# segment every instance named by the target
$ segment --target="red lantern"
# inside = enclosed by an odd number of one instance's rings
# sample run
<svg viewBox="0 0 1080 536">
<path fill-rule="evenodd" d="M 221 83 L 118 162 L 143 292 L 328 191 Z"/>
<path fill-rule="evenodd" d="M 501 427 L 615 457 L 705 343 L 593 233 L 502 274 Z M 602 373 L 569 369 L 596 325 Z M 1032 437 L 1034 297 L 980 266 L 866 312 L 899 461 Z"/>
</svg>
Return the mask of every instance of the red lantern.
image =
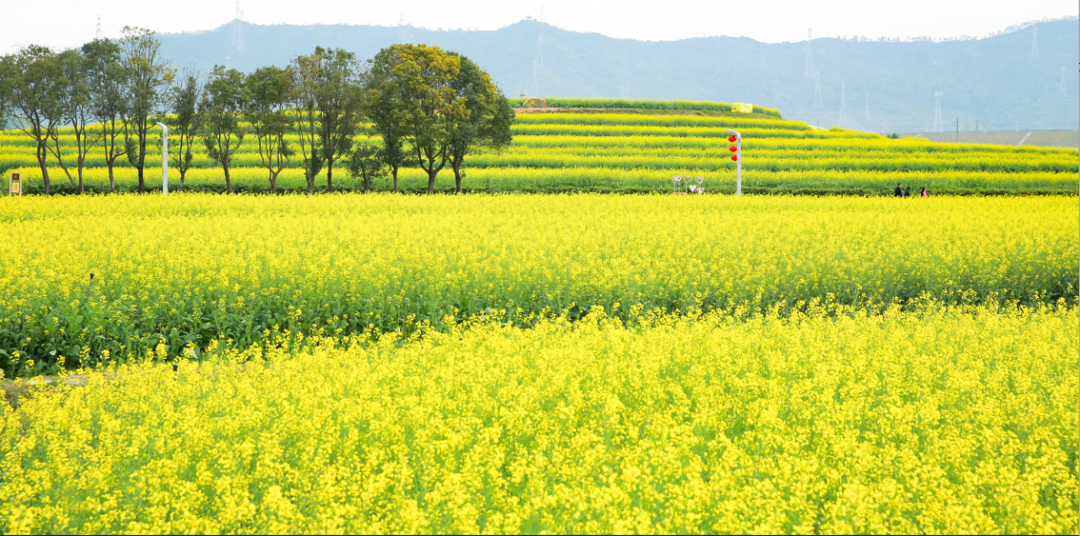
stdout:
<svg viewBox="0 0 1080 536">
<path fill-rule="evenodd" d="M 737 138 L 737 137 L 733 135 L 728 138 L 729 142 L 734 143 L 736 142 Z"/>
<path fill-rule="evenodd" d="M 732 161 L 738 161 L 738 155 L 734 155 L 731 157 Z"/>
<path fill-rule="evenodd" d="M 732 146 L 728 149 L 732 152 L 736 152 L 737 151 L 737 147 L 736 146 Z"/>
</svg>

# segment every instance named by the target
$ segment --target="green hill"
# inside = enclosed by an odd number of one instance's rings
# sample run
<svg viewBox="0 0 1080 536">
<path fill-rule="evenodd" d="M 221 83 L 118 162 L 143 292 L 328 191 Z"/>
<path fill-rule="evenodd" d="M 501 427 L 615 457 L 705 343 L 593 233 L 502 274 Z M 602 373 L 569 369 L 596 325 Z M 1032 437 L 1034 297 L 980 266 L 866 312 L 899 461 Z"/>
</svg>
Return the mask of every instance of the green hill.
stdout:
<svg viewBox="0 0 1080 536">
<path fill-rule="evenodd" d="M 508 95 L 528 94 L 547 96 L 749 102 L 783 110 L 786 117 L 820 125 L 881 132 L 921 132 L 932 128 L 935 115 L 935 92 L 943 93 L 941 105 L 945 128 L 973 129 L 977 118 L 983 130 L 1042 129 L 1075 129 L 1080 112 L 1076 66 L 1080 60 L 1080 33 L 1076 19 L 1041 23 L 987 38 L 970 40 L 897 42 L 830 39 L 813 40 L 814 69 L 819 73 L 821 104 L 815 107 L 815 79 L 806 76 L 807 42 L 767 44 L 747 38 L 726 36 L 655 42 L 610 38 L 599 34 L 571 32 L 528 19 L 495 31 L 430 30 L 406 27 L 408 40 L 436 45 L 466 54 L 489 72 Z M 346 48 L 367 59 L 399 38 L 400 28 L 350 25 L 243 25 L 246 47 L 240 52 L 231 45 L 232 25 L 200 33 L 162 35 L 163 52 L 177 68 L 191 65 L 206 71 L 218 62 L 249 71 L 264 65 L 284 65 L 297 54 L 308 53 L 317 45 Z M 533 66 L 540 32 L 544 31 L 543 64 L 533 85 Z M 839 117 L 842 93 L 846 104 L 844 121 Z M 1038 56 L 1032 55 L 1037 32 Z"/>
</svg>

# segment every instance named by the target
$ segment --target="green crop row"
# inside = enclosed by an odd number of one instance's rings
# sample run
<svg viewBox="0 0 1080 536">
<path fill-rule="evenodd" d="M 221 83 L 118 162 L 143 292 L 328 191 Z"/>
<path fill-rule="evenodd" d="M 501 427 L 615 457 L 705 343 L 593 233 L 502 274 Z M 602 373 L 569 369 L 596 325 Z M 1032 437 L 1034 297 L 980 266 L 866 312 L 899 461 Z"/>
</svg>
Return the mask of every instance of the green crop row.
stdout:
<svg viewBox="0 0 1080 536">
<path fill-rule="evenodd" d="M 547 107 L 556 108 L 590 108 L 613 109 L 636 109 L 731 112 L 731 104 L 719 102 L 679 100 L 667 100 L 610 99 L 594 98 L 561 98 L 553 97 L 544 99 Z M 781 114 L 779 110 L 753 105 L 753 112 L 758 114 L 771 115 L 780 118 Z M 511 105 L 519 108 L 529 98 L 509 98 Z"/>
</svg>

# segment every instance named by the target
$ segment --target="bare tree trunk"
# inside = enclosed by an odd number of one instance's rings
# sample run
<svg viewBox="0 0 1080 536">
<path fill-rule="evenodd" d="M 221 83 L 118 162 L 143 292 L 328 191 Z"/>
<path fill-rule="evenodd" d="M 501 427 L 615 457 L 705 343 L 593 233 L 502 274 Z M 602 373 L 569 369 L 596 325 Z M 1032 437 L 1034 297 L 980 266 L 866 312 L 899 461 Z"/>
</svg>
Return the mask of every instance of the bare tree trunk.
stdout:
<svg viewBox="0 0 1080 536">
<path fill-rule="evenodd" d="M 456 165 L 451 165 L 455 176 L 456 184 L 456 190 L 457 194 L 463 194 L 462 183 L 462 175 L 460 165 L 460 163 Z"/>
<path fill-rule="evenodd" d="M 393 184 L 393 193 L 399 193 L 398 184 L 398 167 L 396 166 L 392 168 Z"/>
<path fill-rule="evenodd" d="M 327 180 L 328 192 L 333 192 L 332 179 L 333 160 L 328 158 L 327 163 Z"/>
<path fill-rule="evenodd" d="M 116 193 L 114 174 L 114 164 L 112 161 L 108 161 L 107 165 L 108 169 L 109 180 L 111 193 Z"/>
<path fill-rule="evenodd" d="M 47 153 L 46 154 L 47 149 L 39 142 L 37 150 L 37 156 L 40 169 L 42 173 L 44 189 L 44 194 L 47 196 L 51 195 L 51 185 L 46 163 Z"/>
<path fill-rule="evenodd" d="M 179 192 L 183 192 L 185 181 L 186 172 L 186 168 L 181 167 L 180 170 Z"/>
<path fill-rule="evenodd" d="M 270 171 L 270 195 L 276 195 L 276 183 L 278 172 Z"/>
<path fill-rule="evenodd" d="M 223 166 L 224 171 L 227 188 L 227 193 L 232 195 L 233 191 L 233 187 L 231 181 L 230 173 L 228 164 Z"/>
<path fill-rule="evenodd" d="M 429 176 L 427 194 L 433 194 L 434 190 L 435 180 L 438 173 L 438 170 L 434 168 L 428 170 L 428 174 Z"/>
<path fill-rule="evenodd" d="M 54 139 L 55 152 L 54 150 L 53 153 L 57 160 L 59 165 L 66 175 L 69 180 L 70 185 L 74 188 L 76 187 L 76 183 L 69 170 L 65 164 L 63 163 L 61 151 L 58 138 L 59 138 L 58 133 Z"/>
<path fill-rule="evenodd" d="M 86 149 L 84 149 L 83 144 L 86 140 L 80 135 L 78 130 L 76 130 L 77 148 L 78 153 L 77 164 L 78 186 L 78 194 L 84 194 L 83 173 L 86 153 Z"/>
<path fill-rule="evenodd" d="M 143 166 L 137 166 L 138 175 L 139 193 L 145 193 L 144 170 Z"/>
</svg>

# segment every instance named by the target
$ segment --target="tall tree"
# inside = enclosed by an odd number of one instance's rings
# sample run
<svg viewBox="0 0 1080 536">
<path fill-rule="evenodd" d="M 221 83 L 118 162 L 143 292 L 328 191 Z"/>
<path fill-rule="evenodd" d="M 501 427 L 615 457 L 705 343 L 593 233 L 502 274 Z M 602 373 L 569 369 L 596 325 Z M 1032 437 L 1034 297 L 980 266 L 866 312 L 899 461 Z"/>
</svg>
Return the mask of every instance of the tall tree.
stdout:
<svg viewBox="0 0 1080 536">
<path fill-rule="evenodd" d="M 353 139 L 361 116 L 364 93 L 362 87 L 362 75 L 360 64 L 353 53 L 340 49 L 324 49 L 317 47 L 313 56 L 318 58 L 317 81 L 315 94 L 316 104 L 320 113 L 319 137 L 322 150 L 321 157 L 325 164 L 327 176 L 327 190 L 333 192 L 333 169 L 335 161 L 347 155 L 352 147 Z"/>
<path fill-rule="evenodd" d="M 92 144 L 97 141 L 99 135 L 88 126 L 93 122 L 93 115 L 89 74 L 87 68 L 87 62 L 80 49 L 71 49 L 60 53 L 57 57 L 66 87 L 61 99 L 60 105 L 64 123 L 72 127 L 75 139 L 75 152 L 78 181 L 77 188 L 78 193 L 84 193 L 84 171 L 86 156 Z M 51 151 L 73 186 L 76 186 L 69 170 L 63 161 L 63 153 L 60 140 L 60 129 L 52 132 L 53 145 Z"/>
<path fill-rule="evenodd" d="M 374 179 L 386 176 L 387 168 L 381 153 L 382 149 L 378 146 L 363 144 L 353 150 L 347 161 L 350 176 L 355 179 L 360 179 L 364 193 L 368 193 L 371 189 Z"/>
<path fill-rule="evenodd" d="M 287 166 L 289 158 L 295 153 L 286 138 L 286 134 L 292 129 L 293 123 L 287 109 L 290 103 L 293 81 L 292 70 L 271 66 L 261 68 L 248 75 L 245 83 L 248 96 L 244 112 L 244 116 L 256 137 L 262 165 L 268 170 L 270 193 L 276 195 L 276 184 L 279 173 Z"/>
<path fill-rule="evenodd" d="M 321 58 L 316 55 L 300 55 L 291 62 L 290 69 L 293 75 L 292 91 L 290 97 L 296 120 L 298 140 L 302 158 L 308 195 L 314 195 L 314 180 L 321 170 L 323 153 L 318 134 L 320 126 L 316 95 L 318 88 Z"/>
<path fill-rule="evenodd" d="M 410 145 L 416 162 L 428 175 L 428 194 L 433 193 L 437 175 L 447 163 L 451 126 L 467 117 L 465 99 L 457 94 L 452 85 L 460 69 L 460 59 L 437 48 L 422 45 L 393 45 L 380 51 L 372 62 L 372 77 L 380 81 L 378 93 L 390 92 L 390 100 L 398 110 L 403 137 Z"/>
<path fill-rule="evenodd" d="M 11 104 L 10 96 L 11 88 L 11 84 L 14 75 L 13 68 L 13 62 L 10 56 L 5 55 L 0 57 L 0 130 L 6 129 L 7 119 Z"/>
<path fill-rule="evenodd" d="M 163 100 L 163 88 L 171 83 L 176 71 L 170 68 L 160 53 L 160 43 L 152 31 L 140 28 L 124 27 L 125 37 L 121 40 L 124 66 L 128 70 L 129 94 L 126 151 L 129 162 L 137 169 L 139 189 L 140 194 L 145 192 L 145 180 L 144 173 L 148 133 L 151 124 L 149 120 Z"/>
<path fill-rule="evenodd" d="M 460 68 L 457 76 L 451 85 L 459 98 L 463 99 L 467 112 L 466 116 L 450 124 L 449 135 L 448 153 L 450 164 L 455 176 L 457 193 L 462 194 L 464 173 L 462 167 L 465 157 L 475 149 L 482 146 L 497 150 L 501 149 L 512 141 L 512 134 L 510 128 L 514 118 L 514 112 L 507 99 L 492 81 L 490 75 L 466 57 L 459 56 Z"/>
<path fill-rule="evenodd" d="M 176 83 L 171 87 L 166 98 L 167 114 L 163 114 L 162 122 L 168 126 L 170 131 L 170 151 L 173 164 L 180 174 L 179 191 L 183 191 L 187 172 L 190 168 L 193 160 L 192 145 L 199 130 L 199 116 L 197 107 L 202 91 L 198 72 L 191 68 L 186 68 Z"/>
<path fill-rule="evenodd" d="M 404 146 L 404 105 L 399 100 L 401 96 L 394 88 L 390 63 L 386 61 L 376 63 L 375 60 L 368 60 L 372 66 L 369 70 L 365 85 L 367 86 L 366 115 L 372 122 L 372 130 L 380 136 L 382 147 L 378 154 L 387 167 L 392 178 L 394 193 L 399 192 L 398 173 L 400 168 L 406 166 L 411 156 Z"/>
<path fill-rule="evenodd" d="M 199 107 L 201 116 L 202 134 L 209 157 L 221 164 L 225 177 L 227 192 L 232 195 L 233 189 L 230 173 L 230 167 L 232 158 L 241 145 L 245 134 L 244 129 L 240 123 L 240 118 L 245 106 L 244 74 L 235 69 L 227 70 L 218 64 L 211 72 L 208 78 Z"/>
<path fill-rule="evenodd" d="M 82 49 L 86 62 L 87 76 L 90 86 L 90 97 L 93 116 L 102 130 L 100 136 L 103 147 L 104 158 L 108 171 L 111 192 L 116 192 L 114 172 L 115 163 L 118 158 L 126 155 L 128 133 L 126 120 L 130 93 L 129 74 L 122 60 L 121 47 L 117 42 L 106 39 L 98 39 L 84 45 Z"/>
<path fill-rule="evenodd" d="M 9 97 L 21 130 L 35 141 L 36 156 L 42 176 L 45 195 L 51 195 L 51 183 L 47 168 L 48 144 L 55 130 L 59 129 L 63 118 L 62 100 L 65 88 L 63 73 L 55 54 L 47 47 L 32 45 L 24 48 L 11 57 L 8 70 Z"/>
</svg>

